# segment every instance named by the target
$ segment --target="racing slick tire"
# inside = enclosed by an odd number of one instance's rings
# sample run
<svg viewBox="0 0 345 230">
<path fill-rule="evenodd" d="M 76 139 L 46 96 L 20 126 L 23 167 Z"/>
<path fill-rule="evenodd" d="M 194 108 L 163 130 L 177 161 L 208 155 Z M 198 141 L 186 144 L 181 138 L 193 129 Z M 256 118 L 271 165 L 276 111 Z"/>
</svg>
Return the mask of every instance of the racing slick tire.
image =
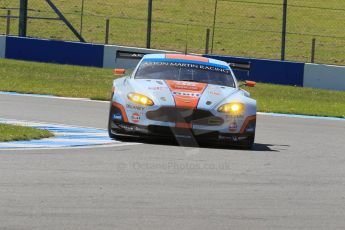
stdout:
<svg viewBox="0 0 345 230">
<path fill-rule="evenodd" d="M 135 139 L 135 137 L 124 135 L 126 134 L 116 134 L 116 130 L 115 132 L 112 128 L 112 103 L 110 103 L 109 113 L 108 124 L 108 134 L 110 138 L 115 140 L 124 141 L 128 142 L 136 140 Z M 111 99 L 113 96 L 112 94 Z"/>
<path fill-rule="evenodd" d="M 111 121 L 112 123 L 111 116 L 111 109 L 110 112 L 108 124 L 108 134 L 110 138 L 116 140 L 130 142 L 128 141 L 133 141 L 135 138 L 131 136 L 128 136 L 120 134 L 115 134 L 117 133 L 113 131 L 111 127 Z"/>
<path fill-rule="evenodd" d="M 242 149 L 249 150 L 253 149 L 255 142 L 255 135 L 251 137 L 246 140 L 241 141 L 238 146 L 238 147 Z"/>
</svg>

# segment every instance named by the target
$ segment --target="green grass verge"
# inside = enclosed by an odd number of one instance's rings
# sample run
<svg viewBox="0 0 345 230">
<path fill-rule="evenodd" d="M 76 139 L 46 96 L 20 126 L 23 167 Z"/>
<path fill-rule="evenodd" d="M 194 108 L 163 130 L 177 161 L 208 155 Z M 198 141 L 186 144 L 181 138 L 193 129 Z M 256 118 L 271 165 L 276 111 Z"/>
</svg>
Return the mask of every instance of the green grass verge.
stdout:
<svg viewBox="0 0 345 230">
<path fill-rule="evenodd" d="M 84 67 L 65 65 L 60 65 L 40 63 L 16 61 L 12 60 L 0 59 L 0 90 L 5 91 L 13 91 L 27 93 L 52 94 L 58 96 L 78 97 L 104 100 L 109 97 L 114 76 L 111 70 L 107 69 Z"/>
<path fill-rule="evenodd" d="M 114 78 L 111 69 L 104 69 L 73 66 L 38 63 L 0 59 L 0 91 L 12 91 L 24 93 L 50 94 L 59 96 L 78 97 L 95 99 L 100 100 L 110 100 L 112 82 Z M 246 88 L 258 102 L 258 111 L 267 112 L 287 113 L 324 116 L 345 117 L 345 92 L 341 91 L 332 91 L 299 87 L 276 85 L 259 83 L 256 88 Z"/>
<path fill-rule="evenodd" d="M 33 128 L 14 125 L 0 124 L 0 142 L 17 141 L 40 139 L 52 137 L 53 135 L 52 133 L 46 130 L 35 129 Z"/>
<path fill-rule="evenodd" d="M 279 59 L 281 47 L 282 13 L 282 0 L 219 0 L 215 25 L 213 53 L 249 57 Z M 316 51 L 316 63 L 345 64 L 345 30 L 343 29 L 345 1 L 339 0 L 308 0 L 288 0 L 287 37 L 286 56 L 287 60 L 310 61 L 311 45 L 312 38 L 316 38 L 317 42 Z M 205 49 L 205 33 L 207 28 L 212 30 L 213 26 L 215 0 L 153 0 L 152 48 L 184 51 L 188 24 L 188 47 L 189 52 L 203 53 Z M 105 38 L 105 24 L 106 18 L 110 18 L 110 43 L 113 44 L 146 47 L 147 9 L 147 0 L 89 0 L 85 1 L 82 34 L 88 42 L 104 43 Z M 28 36 L 64 40 L 78 40 L 62 21 L 28 19 Z M 76 29 L 80 30 L 81 0 L 55 0 L 54 2 Z M 56 15 L 44 0 L 29 0 L 29 16 L 54 18 Z M 6 9 L 12 9 L 12 16 L 18 16 L 19 0 L 0 0 L 0 15 L 6 15 Z M 18 35 L 18 19 L 13 18 L 11 25 L 11 35 Z M 7 19 L 3 16 L 0 20 L 0 33 L 5 33 Z"/>
</svg>

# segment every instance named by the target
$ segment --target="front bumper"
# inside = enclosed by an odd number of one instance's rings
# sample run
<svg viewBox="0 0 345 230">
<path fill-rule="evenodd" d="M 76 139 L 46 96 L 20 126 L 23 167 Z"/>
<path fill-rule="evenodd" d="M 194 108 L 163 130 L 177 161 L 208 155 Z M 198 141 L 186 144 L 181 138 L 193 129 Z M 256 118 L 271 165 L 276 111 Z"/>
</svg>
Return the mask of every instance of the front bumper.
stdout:
<svg viewBox="0 0 345 230">
<path fill-rule="evenodd" d="M 241 143 L 253 141 L 255 136 L 256 116 L 229 117 L 231 118 L 215 116 L 210 111 L 205 111 L 171 110 L 153 109 L 148 111 L 143 108 L 141 112 L 138 107 L 133 111 L 125 110 L 123 106 L 116 103 L 112 103 L 109 120 L 109 131 L 114 135 L 121 135 L 151 138 L 161 138 L 190 139 L 199 141 L 225 143 L 235 145 Z"/>
<path fill-rule="evenodd" d="M 122 135 L 148 138 L 161 139 L 159 138 L 168 139 L 174 138 L 177 139 L 194 139 L 198 141 L 216 142 L 220 143 L 224 142 L 239 143 L 245 141 L 249 141 L 254 139 L 256 133 L 233 134 L 235 133 L 224 133 L 214 130 L 213 131 L 200 129 L 196 129 L 180 128 L 165 126 L 153 125 L 145 126 L 122 122 L 117 122 L 111 121 L 110 128 L 111 126 L 111 132 L 116 135 Z"/>
</svg>

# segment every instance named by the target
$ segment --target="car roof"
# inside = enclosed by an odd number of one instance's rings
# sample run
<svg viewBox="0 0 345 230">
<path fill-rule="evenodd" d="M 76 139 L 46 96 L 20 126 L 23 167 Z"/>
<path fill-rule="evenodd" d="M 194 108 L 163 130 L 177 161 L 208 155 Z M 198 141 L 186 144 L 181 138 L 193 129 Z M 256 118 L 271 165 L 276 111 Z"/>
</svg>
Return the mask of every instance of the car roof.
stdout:
<svg viewBox="0 0 345 230">
<path fill-rule="evenodd" d="M 176 62 L 189 62 L 202 64 L 209 65 L 214 65 L 221 66 L 221 67 L 229 69 L 229 65 L 225 62 L 218 60 L 195 55 L 175 54 L 146 54 L 148 55 L 144 55 L 143 59 L 146 60 L 168 61 L 170 60 Z"/>
</svg>

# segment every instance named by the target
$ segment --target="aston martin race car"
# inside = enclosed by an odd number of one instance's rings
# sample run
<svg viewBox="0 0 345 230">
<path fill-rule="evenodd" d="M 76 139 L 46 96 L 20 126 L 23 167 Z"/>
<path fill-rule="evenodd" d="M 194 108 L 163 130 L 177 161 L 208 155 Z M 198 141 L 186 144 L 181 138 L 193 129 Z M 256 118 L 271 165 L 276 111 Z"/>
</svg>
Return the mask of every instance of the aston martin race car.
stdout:
<svg viewBox="0 0 345 230">
<path fill-rule="evenodd" d="M 247 148 L 251 148 L 254 143 L 256 123 L 256 101 L 250 98 L 250 94 L 239 86 L 234 74 L 228 63 L 209 58 L 199 56 L 176 54 L 150 54 L 144 56 L 130 76 L 121 77 L 113 81 L 113 90 L 110 108 L 108 128 L 109 136 L 114 139 L 132 136 L 133 137 L 160 138 L 190 139 L 199 142 L 214 142 Z M 253 87 L 256 82 L 246 81 L 243 86 Z M 125 70 L 115 69 L 115 74 L 125 74 Z"/>
</svg>

